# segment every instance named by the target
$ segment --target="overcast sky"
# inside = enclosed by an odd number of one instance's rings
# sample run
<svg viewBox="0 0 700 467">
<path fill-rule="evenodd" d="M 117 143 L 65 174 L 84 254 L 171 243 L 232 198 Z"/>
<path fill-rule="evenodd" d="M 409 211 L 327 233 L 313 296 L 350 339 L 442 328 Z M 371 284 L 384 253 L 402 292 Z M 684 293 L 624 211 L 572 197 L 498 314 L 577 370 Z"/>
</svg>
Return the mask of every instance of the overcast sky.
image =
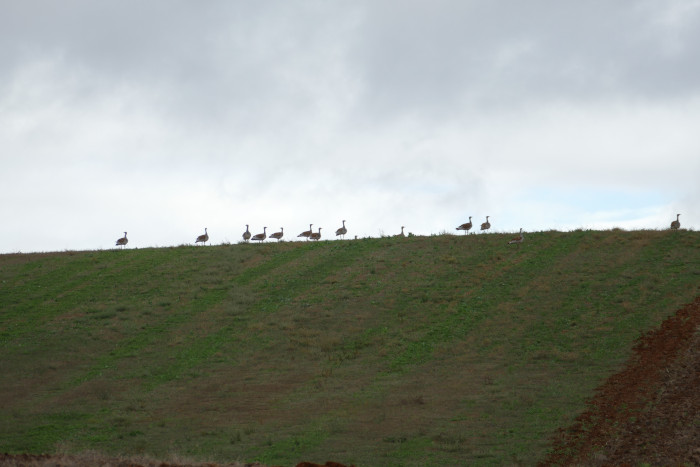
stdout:
<svg viewBox="0 0 700 467">
<path fill-rule="evenodd" d="M 479 225 L 488 214 L 496 232 L 585 229 L 666 229 L 679 213 L 682 227 L 700 229 L 700 0 L 563 1 L 559 0 L 225 0 L 191 1 L 0 0 L 0 253 L 113 248 L 115 240 L 128 230 L 129 248 L 189 244 L 207 227 L 213 244 L 239 241 L 247 223 L 252 233 L 285 229 L 285 239 L 293 239 L 311 223 L 330 239 L 345 218 L 349 237 L 393 235 L 402 229 L 420 235 L 451 233 L 470 216 Z"/>
</svg>

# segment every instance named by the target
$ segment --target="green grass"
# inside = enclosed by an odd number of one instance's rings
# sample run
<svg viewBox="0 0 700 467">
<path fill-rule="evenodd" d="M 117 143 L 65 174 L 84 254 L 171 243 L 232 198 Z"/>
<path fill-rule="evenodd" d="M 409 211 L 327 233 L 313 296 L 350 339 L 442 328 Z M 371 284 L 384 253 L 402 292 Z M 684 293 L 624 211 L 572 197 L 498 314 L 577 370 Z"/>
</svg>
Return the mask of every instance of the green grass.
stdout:
<svg viewBox="0 0 700 467">
<path fill-rule="evenodd" d="M 291 466 L 302 460 L 332 460 L 359 465 L 474 465 L 533 464 L 546 455 L 550 435 L 573 421 L 595 389 L 629 357 L 634 340 L 698 295 L 700 272 L 700 234 L 690 231 L 617 231 L 533 232 L 520 247 L 506 245 L 509 236 L 500 234 L 369 239 L 350 241 L 73 252 L 0 256 L 0 451 L 13 453 L 96 450 L 115 455 L 183 456 L 214 462 L 240 460 Z"/>
</svg>

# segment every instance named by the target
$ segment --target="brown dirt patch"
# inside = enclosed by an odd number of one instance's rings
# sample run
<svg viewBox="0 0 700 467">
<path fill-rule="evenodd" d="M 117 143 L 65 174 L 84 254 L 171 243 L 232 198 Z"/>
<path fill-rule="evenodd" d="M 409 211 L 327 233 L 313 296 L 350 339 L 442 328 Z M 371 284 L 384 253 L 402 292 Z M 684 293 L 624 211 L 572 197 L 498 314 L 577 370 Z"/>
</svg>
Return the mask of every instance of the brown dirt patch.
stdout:
<svg viewBox="0 0 700 467">
<path fill-rule="evenodd" d="M 109 458 L 90 453 L 77 456 L 66 455 L 28 454 L 11 455 L 0 453 L 0 466 L 17 467 L 267 467 L 262 464 L 256 463 L 239 463 L 225 464 L 180 462 L 170 463 L 147 459 L 135 458 Z M 328 460 L 324 465 L 311 462 L 301 462 L 295 467 L 354 467 Z"/>
<path fill-rule="evenodd" d="M 555 438 L 553 451 L 540 465 L 639 465 L 646 462 L 655 465 L 700 465 L 700 331 L 700 296 L 675 314 L 664 321 L 660 327 L 641 337 L 634 348 L 634 355 L 621 372 L 612 376 L 596 391 L 596 395 L 589 402 L 589 409 L 579 416 L 571 427 L 560 431 Z"/>
<path fill-rule="evenodd" d="M 266 467 L 261 464 L 255 463 L 242 463 L 222 464 L 179 462 L 171 463 L 141 458 L 110 458 L 97 454 L 89 453 L 75 456 L 69 455 L 27 454 L 10 455 L 0 453 L 0 466 L 17 467 Z"/>
</svg>

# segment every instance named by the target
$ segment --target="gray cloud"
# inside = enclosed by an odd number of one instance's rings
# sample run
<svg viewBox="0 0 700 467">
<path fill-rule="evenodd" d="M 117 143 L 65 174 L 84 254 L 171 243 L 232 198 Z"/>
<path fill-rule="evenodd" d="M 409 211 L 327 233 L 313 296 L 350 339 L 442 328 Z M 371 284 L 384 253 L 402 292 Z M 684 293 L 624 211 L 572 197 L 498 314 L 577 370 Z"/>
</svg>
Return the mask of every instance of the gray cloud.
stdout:
<svg viewBox="0 0 700 467">
<path fill-rule="evenodd" d="M 697 94 L 699 88 L 697 50 L 700 8 L 688 9 L 683 19 L 672 19 L 679 2 L 668 2 L 613 4 L 609 2 L 444 2 L 410 2 L 403 9 L 395 2 L 381 2 L 360 35 L 364 40 L 358 47 L 359 53 L 366 54 L 370 99 L 390 114 L 394 111 L 412 111 L 436 108 L 435 113 L 453 113 L 471 107 L 508 107 L 521 104 L 535 105 L 543 100 L 604 99 L 622 96 L 649 98 Z"/>
<path fill-rule="evenodd" d="M 121 2 L 61 1 L 2 2 L 0 25 L 0 195 L 20 200 L 0 208 L 0 214 L 13 220 L 4 237 L 5 250 L 108 247 L 112 237 L 135 223 L 142 225 L 132 244 L 169 244 L 205 226 L 235 242 L 244 223 L 306 227 L 310 221 L 325 228 L 345 217 L 361 236 L 393 231 L 405 225 L 419 234 L 447 230 L 467 216 L 494 215 L 499 229 L 568 227 L 573 224 L 606 225 L 608 213 L 619 213 L 629 225 L 654 222 L 665 226 L 666 210 L 690 212 L 699 168 L 696 129 L 700 121 L 700 2 L 693 0 L 611 2 L 498 1 L 364 1 L 347 3 L 308 1 Z M 22 236 L 29 226 L 59 235 Z M 79 239 L 66 234 L 76 226 L 90 225 Z M 592 199 L 588 207 L 570 204 L 579 199 Z M 641 207 L 631 201 L 630 193 L 646 201 Z M 567 220 L 567 210 L 585 219 Z M 560 199 L 547 204 L 541 193 Z M 557 211 L 554 222 L 541 212 Z"/>
</svg>

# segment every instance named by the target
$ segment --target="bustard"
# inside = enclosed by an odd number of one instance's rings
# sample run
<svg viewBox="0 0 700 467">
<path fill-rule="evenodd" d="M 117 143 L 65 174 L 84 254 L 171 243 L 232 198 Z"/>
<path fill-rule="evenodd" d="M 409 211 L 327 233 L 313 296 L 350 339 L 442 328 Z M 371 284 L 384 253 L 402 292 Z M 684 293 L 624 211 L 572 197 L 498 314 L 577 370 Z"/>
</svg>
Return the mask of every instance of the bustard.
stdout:
<svg viewBox="0 0 700 467">
<path fill-rule="evenodd" d="M 343 239 L 344 237 L 344 236 L 347 232 L 347 230 L 345 226 L 345 220 L 342 221 L 343 226 L 341 228 L 337 229 L 335 233 L 337 237 L 338 235 L 342 236 Z"/>
<path fill-rule="evenodd" d="M 489 222 L 489 217 L 491 216 L 486 216 L 486 222 L 482 223 L 480 227 L 481 230 L 486 230 L 490 229 L 491 225 Z"/>
<path fill-rule="evenodd" d="M 321 238 L 321 229 L 323 229 L 319 227 L 317 233 L 311 233 L 309 237 L 309 239 L 317 241 Z"/>
<path fill-rule="evenodd" d="M 524 235 L 522 231 L 522 228 L 520 228 L 520 232 L 518 236 L 511 239 L 508 243 L 509 244 L 518 244 L 518 248 L 519 246 L 519 244 L 523 243 L 524 239 Z"/>
<path fill-rule="evenodd" d="M 405 237 L 404 230 L 405 227 L 403 226 L 401 228 L 401 232 L 395 236 L 399 237 Z"/>
<path fill-rule="evenodd" d="M 207 228 L 205 228 L 205 234 L 198 236 L 195 242 L 196 243 L 203 242 L 205 245 L 209 238 Z"/>
<path fill-rule="evenodd" d="M 465 231 L 465 236 L 472 227 L 472 216 L 469 216 L 469 222 L 467 223 L 465 223 L 457 227 L 456 230 L 461 230 Z"/>
<path fill-rule="evenodd" d="M 305 231 L 299 234 L 298 237 L 306 237 L 307 239 L 308 240 L 312 233 L 312 225 L 314 224 L 310 224 L 310 227 L 308 231 Z"/>
<path fill-rule="evenodd" d="M 249 230 L 249 226 L 250 225 L 246 224 L 246 230 L 243 234 L 242 237 L 245 242 L 247 242 L 250 240 L 251 236 L 251 234 Z"/>
<path fill-rule="evenodd" d="M 680 228 L 680 224 L 679 219 L 680 214 L 677 214 L 677 219 L 671 223 L 671 229 L 672 229 L 676 230 Z"/>
<path fill-rule="evenodd" d="M 284 234 L 283 231 L 283 227 L 281 227 L 281 230 L 282 231 L 271 234 L 270 237 L 271 238 L 277 239 L 278 241 L 282 238 Z"/>
<path fill-rule="evenodd" d="M 264 229 L 263 233 L 261 233 L 257 234 L 252 237 L 252 240 L 261 242 L 265 240 L 267 237 L 266 232 L 266 228 L 268 227 L 264 227 Z"/>
<path fill-rule="evenodd" d="M 124 237 L 117 239 L 115 245 L 123 247 L 128 243 L 127 232 L 124 232 Z"/>
</svg>

